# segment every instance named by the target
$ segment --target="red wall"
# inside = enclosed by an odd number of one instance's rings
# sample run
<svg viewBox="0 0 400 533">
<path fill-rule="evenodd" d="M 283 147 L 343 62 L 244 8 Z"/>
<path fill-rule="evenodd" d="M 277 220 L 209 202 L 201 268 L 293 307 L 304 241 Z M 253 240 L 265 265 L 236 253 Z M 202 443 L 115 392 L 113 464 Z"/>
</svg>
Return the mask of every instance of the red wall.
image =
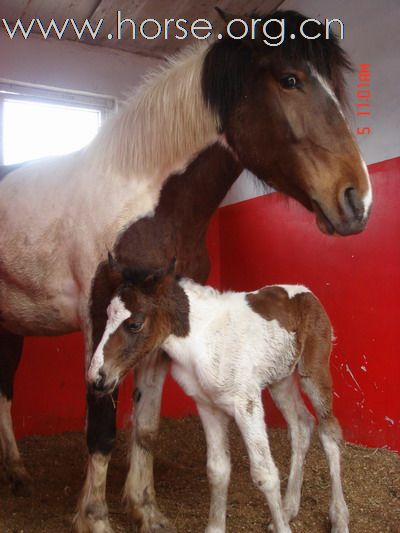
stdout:
<svg viewBox="0 0 400 533">
<path fill-rule="evenodd" d="M 400 204 L 400 158 L 369 166 L 374 190 L 374 206 L 367 230 L 361 235 L 344 238 L 325 237 L 316 228 L 314 217 L 297 204 L 276 193 L 219 209 L 211 225 L 208 240 L 213 266 L 210 283 L 230 289 L 248 290 L 274 283 L 303 283 L 316 293 L 330 314 L 337 338 L 332 358 L 335 394 L 335 409 L 348 440 L 372 446 L 386 446 L 400 451 L 400 360 L 399 345 L 395 337 L 399 322 L 400 282 L 399 278 L 400 256 L 400 218 L 397 211 Z M 17 377 L 13 413 L 17 436 L 35 433 L 49 433 L 82 429 L 84 422 L 84 406 L 83 353 L 81 336 L 77 334 L 58 338 L 28 338 Z M 170 416 L 180 416 L 195 413 L 194 405 L 169 378 L 164 395 L 162 414 Z M 125 425 L 129 421 L 131 377 L 123 385 L 119 409 L 119 425 Z M 282 422 L 267 399 L 267 418 L 271 424 Z"/>
<path fill-rule="evenodd" d="M 335 410 L 348 440 L 370 446 L 386 446 L 400 451 L 400 352 L 398 339 L 400 290 L 400 157 L 369 166 L 374 194 L 374 205 L 367 229 L 360 235 L 344 238 L 326 237 L 316 228 L 314 217 L 293 201 L 289 201 L 277 193 L 228 206 L 219 211 L 222 289 L 249 290 L 273 283 L 301 283 L 313 290 L 325 306 L 332 321 L 337 339 L 331 361 L 334 380 Z M 277 424 L 280 419 L 268 400 L 269 421 Z"/>
<path fill-rule="evenodd" d="M 51 434 L 59 432 L 83 430 L 85 420 L 85 395 L 83 339 L 80 333 L 57 337 L 26 337 L 23 355 L 16 377 L 13 406 L 13 416 L 14 426 L 17 437 L 34 434 Z M 163 393 L 162 412 L 163 416 L 183 416 L 196 413 L 194 402 L 184 394 L 169 376 Z M 219 213 L 216 213 L 210 224 L 207 242 L 212 262 L 212 267 L 208 282 L 217 287 L 220 286 L 219 236 Z M 132 404 L 131 398 L 133 378 L 129 376 L 122 384 L 118 408 L 118 427 L 125 427 L 129 422 Z"/>
</svg>

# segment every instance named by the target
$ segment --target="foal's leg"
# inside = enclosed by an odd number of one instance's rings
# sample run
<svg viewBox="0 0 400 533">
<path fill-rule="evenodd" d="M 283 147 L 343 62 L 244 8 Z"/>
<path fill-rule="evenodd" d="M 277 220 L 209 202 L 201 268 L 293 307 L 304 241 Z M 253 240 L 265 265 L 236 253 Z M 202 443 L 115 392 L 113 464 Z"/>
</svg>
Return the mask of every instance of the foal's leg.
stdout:
<svg viewBox="0 0 400 533">
<path fill-rule="evenodd" d="M 303 401 L 299 392 L 298 385 L 293 375 L 269 387 L 271 395 L 275 403 L 282 413 L 288 425 L 290 435 L 292 450 L 290 472 L 285 496 L 283 505 L 287 521 L 292 520 L 298 513 L 300 505 L 304 460 L 309 446 L 314 424 L 313 418 L 307 409 Z"/>
<path fill-rule="evenodd" d="M 158 351 L 147 357 L 135 371 L 135 390 L 134 397 L 135 405 L 133 417 L 132 445 L 131 450 L 129 471 L 125 485 L 124 494 L 130 514 L 137 525 L 140 533 L 148 533 L 160 530 L 167 531 L 174 530 L 158 508 L 156 500 L 153 475 L 153 457 L 152 448 L 158 434 L 163 386 L 170 364 L 169 358 L 162 352 Z"/>
<path fill-rule="evenodd" d="M 28 496 L 31 491 L 31 479 L 24 466 L 17 446 L 15 437 L 12 426 L 11 409 L 11 404 L 13 396 L 13 387 L 14 377 L 21 357 L 23 345 L 23 337 L 5 333 L 0 334 L 0 445 L 4 466 L 12 484 L 13 492 L 17 495 Z"/>
<path fill-rule="evenodd" d="M 264 417 L 264 412 L 260 394 L 258 397 L 246 398 L 241 399 L 241 403 L 237 407 L 235 411 L 235 420 L 242 434 L 249 456 L 250 461 L 251 475 L 254 483 L 263 493 L 267 500 L 271 514 L 275 533 L 290 533 L 291 531 L 283 511 L 281 498 L 279 473 L 271 455 Z"/>
<path fill-rule="evenodd" d="M 308 352 L 309 357 L 308 360 L 304 361 L 301 370 L 301 384 L 304 391 L 309 397 L 316 412 L 319 424 L 318 431 L 321 442 L 328 461 L 332 486 L 332 493 L 329 513 L 332 526 L 331 533 L 348 533 L 349 513 L 344 497 L 341 480 L 340 457 L 340 450 L 339 446 L 342 439 L 341 429 L 337 420 L 332 413 L 332 385 L 328 362 L 329 354 L 325 357 L 326 364 L 319 367 L 314 364 L 312 360 L 314 358 L 312 352 Z"/>
<path fill-rule="evenodd" d="M 227 435 L 228 417 L 222 411 L 198 404 L 198 411 L 202 421 L 207 443 L 207 471 L 211 494 L 208 526 L 205 533 L 224 533 L 226 525 L 226 513 L 227 495 L 231 468 L 229 446 Z"/>
</svg>

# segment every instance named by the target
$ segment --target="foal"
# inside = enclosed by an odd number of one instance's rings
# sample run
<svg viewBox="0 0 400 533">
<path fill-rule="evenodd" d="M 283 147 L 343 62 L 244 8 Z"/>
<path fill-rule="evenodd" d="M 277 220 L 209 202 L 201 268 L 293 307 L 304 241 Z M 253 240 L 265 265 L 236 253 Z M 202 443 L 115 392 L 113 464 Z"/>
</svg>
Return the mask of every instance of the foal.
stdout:
<svg viewBox="0 0 400 533">
<path fill-rule="evenodd" d="M 101 341 L 93 357 L 89 370 L 89 380 L 101 395 L 110 393 L 128 371 L 155 349 L 163 348 L 171 358 L 173 376 L 186 392 L 195 399 L 205 432 L 207 444 L 207 469 L 211 492 L 211 501 L 207 533 L 220 533 L 225 531 L 227 492 L 230 474 L 230 462 L 227 435 L 228 418 L 234 418 L 242 434 L 249 456 L 253 482 L 265 495 L 271 512 L 274 531 L 278 533 L 290 533 L 289 521 L 297 515 L 299 509 L 304 461 L 313 428 L 313 419 L 303 402 L 294 375 L 296 370 L 303 389 L 310 399 L 319 420 L 319 435 L 329 464 L 332 486 L 330 513 L 333 533 L 348 533 L 348 512 L 341 485 L 339 444 L 341 437 L 340 427 L 332 412 L 332 393 L 329 359 L 331 349 L 332 329 L 328 316 L 318 299 L 305 287 L 296 285 L 268 286 L 251 293 L 221 293 L 187 279 L 177 280 L 171 268 L 152 272 L 118 266 L 114 263 L 119 285 L 108 308 L 108 322 Z M 271 454 L 267 437 L 261 393 L 266 385 L 288 423 L 292 447 L 291 467 L 286 494 L 282 506 L 279 475 Z"/>
</svg>

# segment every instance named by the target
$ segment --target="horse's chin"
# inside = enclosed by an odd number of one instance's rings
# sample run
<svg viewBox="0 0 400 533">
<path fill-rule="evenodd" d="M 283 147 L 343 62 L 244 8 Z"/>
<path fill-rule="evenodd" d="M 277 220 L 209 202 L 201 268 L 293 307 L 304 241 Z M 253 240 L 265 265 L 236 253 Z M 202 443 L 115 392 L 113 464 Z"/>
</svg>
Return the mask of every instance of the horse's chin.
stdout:
<svg viewBox="0 0 400 533">
<path fill-rule="evenodd" d="M 316 201 L 313 201 L 313 210 L 316 216 L 316 223 L 321 232 L 327 235 L 348 236 L 355 235 L 363 231 L 367 221 L 367 217 L 363 220 L 352 219 L 333 223 Z"/>
<path fill-rule="evenodd" d="M 328 219 L 326 219 L 320 218 L 317 214 L 316 218 L 316 222 L 317 226 L 321 232 L 327 235 L 334 235 L 336 234 L 336 230 Z"/>
<path fill-rule="evenodd" d="M 327 235 L 333 235 L 337 233 L 334 225 L 325 214 L 322 209 L 316 201 L 313 201 L 313 210 L 316 216 L 316 222 L 317 226 L 321 232 Z"/>
</svg>

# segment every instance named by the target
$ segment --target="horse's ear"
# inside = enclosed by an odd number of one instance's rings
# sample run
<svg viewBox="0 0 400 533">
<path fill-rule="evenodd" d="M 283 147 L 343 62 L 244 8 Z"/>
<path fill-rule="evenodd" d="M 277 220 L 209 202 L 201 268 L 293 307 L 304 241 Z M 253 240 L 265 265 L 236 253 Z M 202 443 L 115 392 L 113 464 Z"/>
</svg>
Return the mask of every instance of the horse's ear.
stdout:
<svg viewBox="0 0 400 533">
<path fill-rule="evenodd" d="M 251 24 L 252 17 L 244 15 L 240 16 L 233 14 L 223 10 L 219 7 L 215 5 L 215 9 L 220 17 L 229 27 L 229 32 L 230 36 L 235 37 L 239 39 L 243 36 L 244 28 L 243 22 L 250 28 Z M 246 42 L 246 40 L 243 41 Z"/>
<path fill-rule="evenodd" d="M 228 23 L 232 20 L 236 18 L 235 16 L 225 11 L 221 8 L 219 6 L 215 6 L 215 9 L 220 17 L 224 22 Z"/>
</svg>

